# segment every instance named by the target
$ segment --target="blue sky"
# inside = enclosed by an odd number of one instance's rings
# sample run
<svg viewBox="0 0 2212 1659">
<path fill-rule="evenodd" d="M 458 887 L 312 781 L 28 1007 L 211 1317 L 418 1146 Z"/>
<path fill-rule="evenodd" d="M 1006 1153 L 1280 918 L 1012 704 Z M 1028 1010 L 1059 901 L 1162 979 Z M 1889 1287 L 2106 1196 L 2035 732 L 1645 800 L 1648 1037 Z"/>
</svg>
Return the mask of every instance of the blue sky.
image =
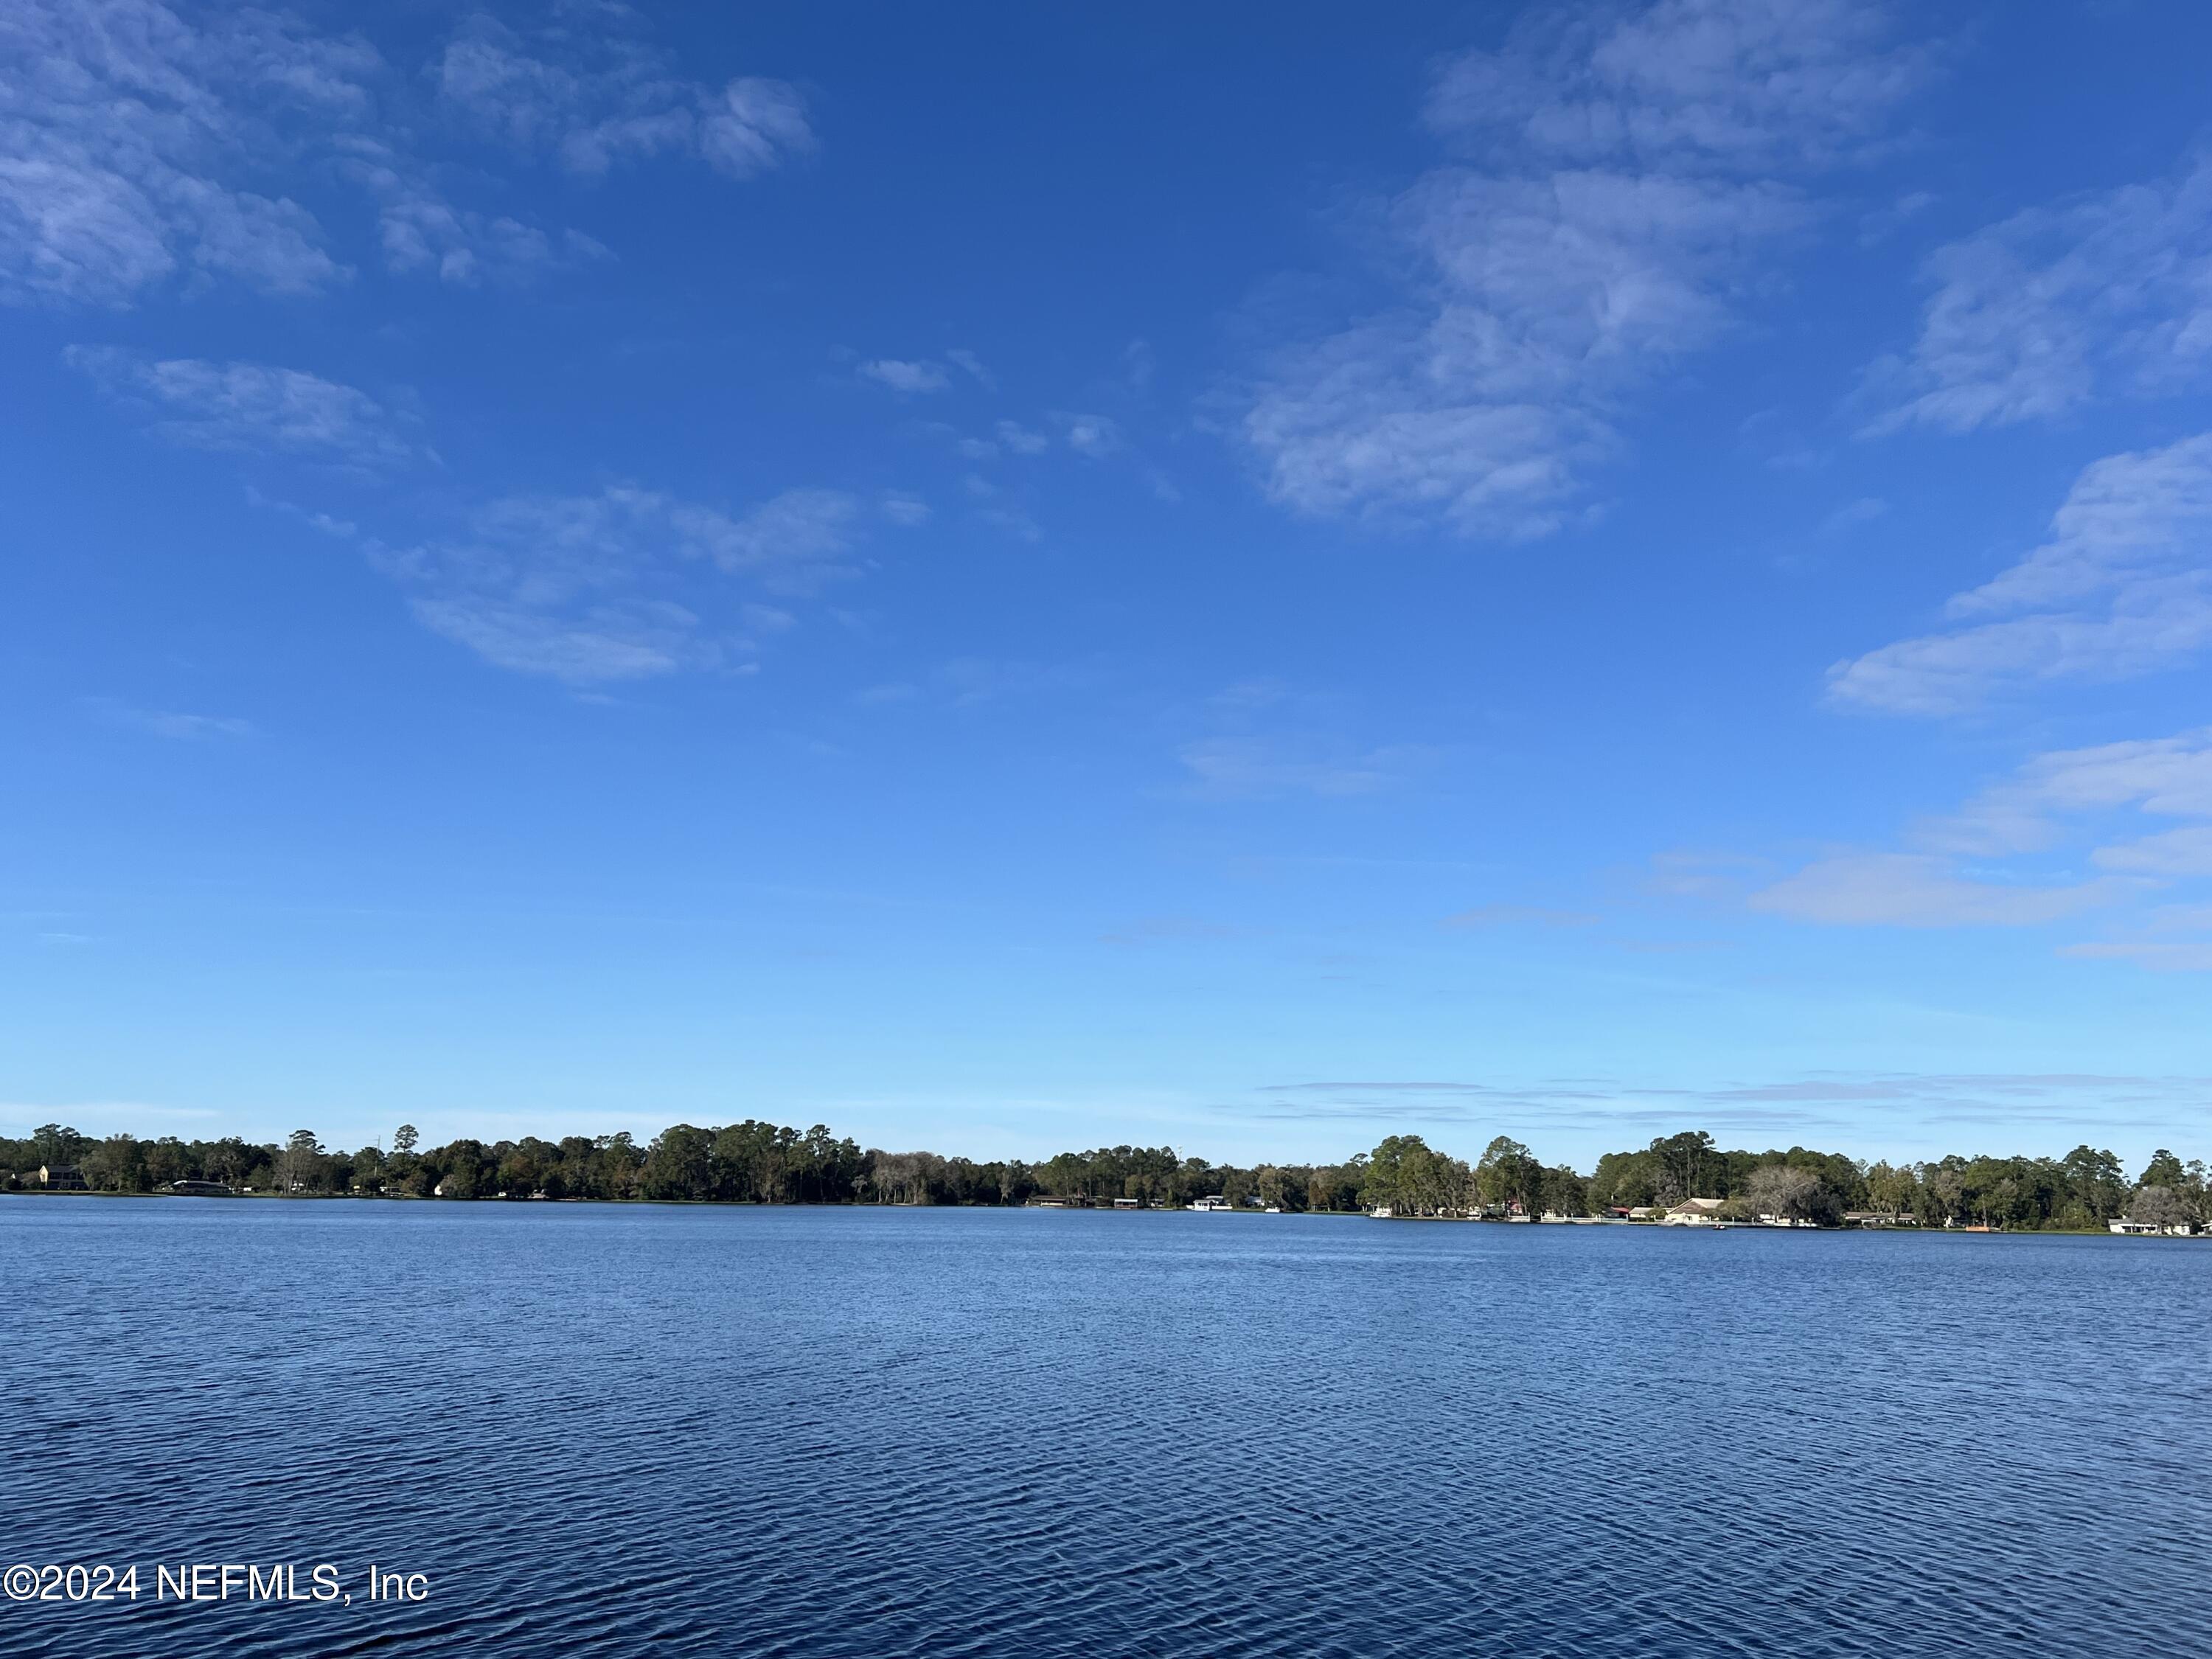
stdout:
<svg viewBox="0 0 2212 1659">
<path fill-rule="evenodd" d="M 1133 1139 L 1220 1157 L 1339 1157 L 1399 1129 L 1469 1152 L 1500 1130 L 1577 1162 L 1678 1127 L 1883 1154 L 2203 1145 L 2212 1053 L 2212 156 L 2200 84 L 2212 19 L 2181 4 L 1881 7 L 1835 0 L 1682 0 L 1616 7 L 1049 7 L 234 10 L 29 1 L 0 15 L 0 1127 L 371 1137 L 589 1132 L 763 1116 L 985 1157 Z"/>
</svg>

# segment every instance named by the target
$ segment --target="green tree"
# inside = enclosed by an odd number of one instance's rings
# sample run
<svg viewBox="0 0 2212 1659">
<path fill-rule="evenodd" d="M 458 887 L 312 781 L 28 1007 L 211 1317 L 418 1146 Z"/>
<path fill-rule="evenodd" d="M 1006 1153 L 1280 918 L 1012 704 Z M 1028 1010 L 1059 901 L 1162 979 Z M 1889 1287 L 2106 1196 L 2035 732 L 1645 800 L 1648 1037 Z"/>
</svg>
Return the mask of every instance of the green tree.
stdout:
<svg viewBox="0 0 2212 1659">
<path fill-rule="evenodd" d="M 315 1192 L 322 1190 L 328 1185 L 324 1148 L 313 1131 L 301 1129 L 294 1131 L 276 1161 L 276 1189 L 281 1193 Z"/>
<path fill-rule="evenodd" d="M 121 1193 L 146 1191 L 150 1184 L 146 1175 L 144 1146 L 128 1133 L 118 1133 L 105 1139 L 88 1154 L 82 1163 L 87 1185 L 96 1190 Z"/>
<path fill-rule="evenodd" d="M 1563 1164 L 1541 1171 L 1542 1212 L 1578 1218 L 1592 1212 L 1587 1182 L 1569 1165 Z"/>
<path fill-rule="evenodd" d="M 1518 1206 L 1522 1212 L 1534 1216 L 1540 1212 L 1544 1170 L 1525 1145 L 1502 1133 L 1492 1139 L 1478 1162 L 1474 1176 L 1475 1191 L 1486 1206 L 1503 1207 Z"/>
<path fill-rule="evenodd" d="M 2177 1187 L 2186 1182 L 2186 1173 L 2181 1160 L 2171 1151 L 2161 1148 L 2155 1151 L 2137 1182 L 2138 1187 Z"/>
<path fill-rule="evenodd" d="M 676 1125 L 664 1131 L 649 1146 L 641 1175 L 641 1190 L 649 1198 L 665 1200 L 703 1200 L 712 1195 L 714 1176 L 711 1156 L 714 1141 L 712 1133 L 687 1125 Z"/>
<path fill-rule="evenodd" d="M 1649 1149 L 1656 1175 L 1655 1201 L 1672 1204 L 1690 1197 L 1726 1197 L 1728 1193 L 1713 1189 L 1725 1183 L 1717 1179 L 1725 1169 L 1725 1161 L 1717 1154 L 1711 1134 L 1704 1131 L 1685 1131 L 1670 1137 L 1653 1139 Z"/>
<path fill-rule="evenodd" d="M 1885 1214 L 1899 1216 L 1917 1213 L 1921 1196 L 1919 1177 L 1911 1166 L 1893 1166 L 1885 1161 L 1876 1163 L 1867 1172 L 1867 1187 L 1871 1207 Z"/>
<path fill-rule="evenodd" d="M 51 1122 L 36 1127 L 32 1136 L 35 1160 L 40 1164 L 50 1166 L 79 1164 L 88 1155 L 94 1143 L 74 1128 Z"/>
</svg>

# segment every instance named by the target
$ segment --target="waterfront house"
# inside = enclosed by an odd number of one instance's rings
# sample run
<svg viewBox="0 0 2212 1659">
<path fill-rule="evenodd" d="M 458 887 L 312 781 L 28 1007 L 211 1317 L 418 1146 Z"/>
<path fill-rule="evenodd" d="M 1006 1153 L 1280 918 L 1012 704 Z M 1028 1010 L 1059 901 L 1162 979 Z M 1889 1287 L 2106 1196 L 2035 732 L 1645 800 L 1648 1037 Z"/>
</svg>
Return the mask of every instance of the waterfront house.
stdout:
<svg viewBox="0 0 2212 1659">
<path fill-rule="evenodd" d="M 85 1190 L 88 1184 L 79 1166 L 75 1164 L 41 1164 L 37 1173 L 39 1187 L 50 1190 Z"/>
<path fill-rule="evenodd" d="M 2137 1221 L 2124 1218 L 2112 1220 L 2108 1224 L 2110 1232 L 2116 1235 L 2137 1236 L 2158 1236 L 2165 1231 L 2161 1226 L 2152 1223 Z"/>
<path fill-rule="evenodd" d="M 1188 1205 L 1188 1210 L 1202 1212 L 1225 1212 L 1233 1208 L 1224 1194 L 1212 1194 L 1200 1198 Z"/>
<path fill-rule="evenodd" d="M 1689 1198 L 1668 1210 L 1661 1218 L 1662 1224 L 1685 1225 L 1711 1225 L 1717 1220 L 1723 1200 L 1711 1198 Z"/>
</svg>

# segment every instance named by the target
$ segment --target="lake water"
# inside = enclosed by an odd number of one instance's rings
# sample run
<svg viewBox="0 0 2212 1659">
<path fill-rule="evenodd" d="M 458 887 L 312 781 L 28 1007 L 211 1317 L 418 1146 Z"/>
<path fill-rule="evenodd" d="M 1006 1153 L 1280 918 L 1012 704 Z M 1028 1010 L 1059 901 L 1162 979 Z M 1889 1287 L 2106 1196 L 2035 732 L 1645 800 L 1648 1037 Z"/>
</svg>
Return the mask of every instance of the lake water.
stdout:
<svg viewBox="0 0 2212 1659">
<path fill-rule="evenodd" d="M 12 1307 L 0 1356 L 0 1563 L 140 1563 L 147 1592 L 136 1605 L 0 1604 L 0 1650 L 58 1654 L 1413 1655 L 2149 1655 L 2212 1654 L 2212 1248 L 2179 1242 L 1396 1224 L 1326 1217 L 43 1199 L 0 1200 L 0 1252 Z M 352 1604 L 154 1603 L 154 1563 L 256 1563 L 337 1564 Z M 366 1601 L 368 1563 L 427 1578 L 427 1601 Z"/>
</svg>

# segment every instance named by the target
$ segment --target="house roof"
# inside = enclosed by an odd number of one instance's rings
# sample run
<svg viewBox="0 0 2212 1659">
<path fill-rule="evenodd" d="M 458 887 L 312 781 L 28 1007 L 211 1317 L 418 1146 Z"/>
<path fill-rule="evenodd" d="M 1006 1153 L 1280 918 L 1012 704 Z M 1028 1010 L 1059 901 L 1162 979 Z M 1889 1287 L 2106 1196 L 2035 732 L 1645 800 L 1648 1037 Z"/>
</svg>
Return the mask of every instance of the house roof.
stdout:
<svg viewBox="0 0 2212 1659">
<path fill-rule="evenodd" d="M 1715 1212 L 1722 1206 L 1723 1200 L 1711 1198 L 1690 1198 L 1674 1206 L 1674 1212 L 1678 1213 L 1685 1212 L 1710 1214 Z"/>
</svg>

